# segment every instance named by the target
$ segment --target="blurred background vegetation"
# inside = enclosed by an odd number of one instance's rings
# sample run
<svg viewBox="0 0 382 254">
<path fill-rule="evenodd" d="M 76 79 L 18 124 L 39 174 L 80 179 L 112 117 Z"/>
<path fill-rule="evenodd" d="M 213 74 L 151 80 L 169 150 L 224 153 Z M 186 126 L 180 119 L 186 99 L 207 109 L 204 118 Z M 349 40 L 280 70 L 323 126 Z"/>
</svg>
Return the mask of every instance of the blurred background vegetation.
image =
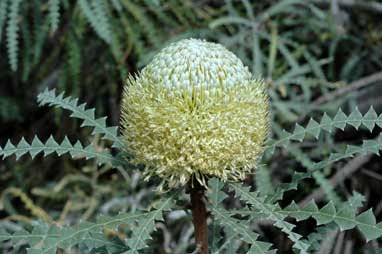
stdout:
<svg viewBox="0 0 382 254">
<path fill-rule="evenodd" d="M 47 87 L 78 98 L 96 109 L 97 116 L 107 116 L 108 125 L 119 125 L 119 109 L 123 85 L 128 74 L 139 71 L 160 48 L 176 40 L 193 37 L 221 43 L 239 56 L 255 75 L 261 75 L 267 82 L 271 100 L 273 136 L 280 137 L 283 129 L 291 130 L 296 123 L 306 124 L 311 117 L 320 117 L 324 111 L 333 115 L 341 107 L 346 114 L 357 106 L 364 115 L 371 104 L 379 115 L 382 109 L 382 1 L 352 0 L 265 0 L 259 1 L 241 0 L 182 0 L 27 0 L 0 0 L 0 145 L 4 146 L 8 137 L 17 142 L 22 135 L 32 140 L 35 133 L 44 141 L 52 134 L 60 140 L 66 135 L 71 139 L 89 143 L 88 136 L 90 130 L 80 129 L 78 121 L 70 119 L 65 111 L 37 107 L 35 96 Z M 34 161 L 25 156 L 17 164 L 13 158 L 0 162 L 0 227 L 16 231 L 21 225 L 26 227 L 35 219 L 59 223 L 71 223 L 78 219 L 91 219 L 96 214 L 144 208 L 153 196 L 154 184 L 140 182 L 140 170 L 128 170 L 124 176 L 106 166 L 99 169 L 95 163 L 53 156 L 43 160 L 39 155 Z M 336 198 L 341 199 L 356 191 L 366 195 L 365 207 L 373 207 L 377 218 L 382 220 L 382 184 L 381 157 L 366 155 L 338 163 L 315 175 L 315 181 L 304 182 L 300 192 L 289 191 L 285 204 L 293 199 L 301 203 L 314 197 L 318 202 Z M 274 185 L 289 180 L 294 169 L 303 170 L 306 163 L 321 160 L 342 147 L 345 142 L 357 144 L 362 139 L 376 137 L 380 130 L 355 132 L 351 127 L 329 135 L 321 135 L 318 142 L 307 141 L 277 152 L 273 158 L 266 158 L 257 174 Z M 158 222 L 159 230 L 152 243 L 155 253 L 184 253 L 190 250 L 192 236 L 190 216 L 179 211 L 174 211 L 168 216 L 166 225 Z M 322 253 L 382 253 L 381 242 L 373 241 L 365 245 L 358 233 L 333 231 L 323 243 Z M 255 226 L 268 241 L 272 242 L 284 253 L 290 253 L 290 241 L 281 233 L 265 224 Z M 309 232 L 311 220 L 298 226 L 302 234 Z M 256 175 L 248 177 L 247 183 L 256 186 Z M 2 246 L 0 253 L 7 253 L 11 246 Z M 96 140 L 100 150 L 105 146 L 104 141 Z M 226 203 L 233 208 L 239 204 Z"/>
</svg>

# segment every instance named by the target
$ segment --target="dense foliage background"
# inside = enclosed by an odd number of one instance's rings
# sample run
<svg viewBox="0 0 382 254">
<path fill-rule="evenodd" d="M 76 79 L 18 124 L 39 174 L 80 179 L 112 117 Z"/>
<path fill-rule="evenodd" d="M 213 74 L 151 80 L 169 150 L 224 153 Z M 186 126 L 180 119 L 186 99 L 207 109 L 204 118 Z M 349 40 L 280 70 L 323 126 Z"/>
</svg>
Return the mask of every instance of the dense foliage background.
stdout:
<svg viewBox="0 0 382 254">
<path fill-rule="evenodd" d="M 382 1 L 327 0 L 241 1 L 80 0 L 76 1 L 66 0 L 0 0 L 0 146 L 4 146 L 8 138 L 17 141 L 23 136 L 32 139 L 35 134 L 46 141 L 52 133 L 59 141 L 66 135 L 71 139 L 89 143 L 89 129 L 79 127 L 79 121 L 71 120 L 65 111 L 38 107 L 35 96 L 48 87 L 75 97 L 95 108 L 97 116 L 108 116 L 107 121 L 109 125 L 118 125 L 122 90 L 127 74 L 139 71 L 159 49 L 173 41 L 190 37 L 200 38 L 221 43 L 239 56 L 255 75 L 262 75 L 267 82 L 271 100 L 273 137 L 282 137 L 282 129 L 291 130 L 298 123 L 306 126 L 311 116 L 320 118 L 324 111 L 333 116 L 341 108 L 347 115 L 358 105 L 359 111 L 364 115 L 372 104 L 378 116 L 382 110 Z M 155 183 L 140 182 L 140 171 L 129 169 L 123 174 L 106 166 L 99 168 L 95 163 L 72 159 L 68 156 L 31 159 L 25 156 L 16 163 L 14 157 L 0 162 L 0 227 L 16 230 L 22 226 L 26 227 L 36 219 L 60 224 L 71 223 L 80 219 L 91 219 L 97 214 L 145 208 L 154 198 Z M 319 203 L 329 199 L 344 199 L 355 191 L 367 196 L 363 207 L 372 207 L 377 218 L 382 220 L 382 187 L 381 158 L 374 155 L 362 155 L 335 164 L 315 174 L 314 180 L 302 182 L 302 191 L 291 191 L 286 194 L 285 205 L 294 200 L 302 204 L 313 198 Z M 360 140 L 376 138 L 382 129 L 378 127 L 372 132 L 366 129 L 356 132 L 350 127 L 334 133 L 320 135 L 318 142 L 306 141 L 275 152 L 253 176 L 248 176 L 247 183 L 255 188 L 261 178 L 261 184 L 268 181 L 268 191 L 282 182 L 287 182 L 294 170 L 303 170 L 309 163 L 322 160 L 343 147 L 344 143 L 359 144 Z M 157 222 L 158 231 L 150 245 L 158 253 L 184 253 L 193 249 L 190 215 L 181 210 L 169 212 L 165 223 Z M 381 253 L 382 242 L 375 240 L 366 244 L 357 231 L 341 232 L 335 229 L 322 243 L 321 253 Z M 253 225 L 266 240 L 275 244 L 284 253 L 290 253 L 290 243 L 284 234 L 265 223 Z M 298 224 L 300 234 L 309 234 L 313 220 Z M 105 140 L 93 140 L 101 151 L 105 146 Z M 228 199 L 225 206 L 235 208 L 241 205 Z M 6 253 L 10 246 L 2 246 L 0 253 Z"/>
</svg>

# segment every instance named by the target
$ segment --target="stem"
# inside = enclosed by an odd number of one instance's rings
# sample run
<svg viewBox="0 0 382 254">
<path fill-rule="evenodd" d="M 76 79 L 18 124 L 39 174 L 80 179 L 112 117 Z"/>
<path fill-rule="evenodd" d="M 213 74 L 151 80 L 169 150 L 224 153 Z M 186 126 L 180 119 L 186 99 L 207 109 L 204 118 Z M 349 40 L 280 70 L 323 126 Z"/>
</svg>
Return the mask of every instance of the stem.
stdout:
<svg viewBox="0 0 382 254">
<path fill-rule="evenodd" d="M 194 186 L 190 188 L 191 206 L 195 234 L 195 238 L 198 250 L 197 254 L 208 254 L 208 237 L 207 214 L 207 210 L 204 201 L 204 187 L 199 184 L 198 181 L 194 181 Z"/>
</svg>

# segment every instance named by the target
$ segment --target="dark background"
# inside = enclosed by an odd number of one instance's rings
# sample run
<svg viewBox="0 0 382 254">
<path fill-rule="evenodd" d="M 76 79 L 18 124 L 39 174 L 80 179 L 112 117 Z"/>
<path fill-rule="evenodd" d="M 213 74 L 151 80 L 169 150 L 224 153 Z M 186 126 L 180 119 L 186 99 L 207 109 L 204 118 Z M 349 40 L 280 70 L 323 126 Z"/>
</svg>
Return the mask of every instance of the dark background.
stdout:
<svg viewBox="0 0 382 254">
<path fill-rule="evenodd" d="M 80 140 L 85 144 L 94 141 L 88 128 L 80 128 L 80 122 L 70 118 L 68 113 L 59 109 L 37 106 L 36 95 L 47 87 L 75 97 L 95 108 L 97 116 L 107 116 L 108 125 L 118 126 L 122 89 L 127 75 L 141 69 L 161 47 L 179 39 L 193 37 L 221 43 L 237 54 L 256 76 L 260 74 L 267 80 L 271 101 L 273 135 L 276 140 L 282 128 L 292 131 L 296 122 L 306 126 L 311 116 L 319 120 L 324 111 L 333 116 L 340 107 L 348 114 L 357 106 L 364 115 L 372 104 L 378 115 L 382 112 L 382 1 L 340 0 L 297 1 L 293 4 L 277 5 L 293 1 L 180 1 L 138 0 L 82 1 L 60 0 L 58 12 L 50 1 L 34 0 L 21 2 L 19 6 L 11 1 L 0 0 L 0 79 L 0 146 L 4 146 L 9 138 L 15 145 L 23 136 L 30 142 L 36 134 L 45 142 L 51 134 L 61 141 L 66 135 L 71 141 Z M 2 194 L 0 216 L 1 225 L 7 222 L 15 227 L 42 216 L 26 206 L 26 201 L 12 187 L 20 191 L 55 220 L 59 220 L 65 207 L 69 206 L 68 214 L 62 218 L 63 222 L 71 223 L 79 218 L 89 219 L 106 208 L 102 206 L 116 198 L 127 199 L 124 210 L 135 206 L 144 206 L 146 202 L 133 197 L 150 195 L 151 184 L 136 182 L 140 172 L 130 172 L 130 182 L 124 182 L 116 171 L 110 170 L 100 176 L 96 186 L 90 182 L 97 167 L 92 161 L 73 160 L 68 156 L 59 157 L 55 155 L 44 158 L 40 155 L 33 160 L 24 155 L 17 163 L 13 157 L 0 162 L 0 190 Z M 377 218 L 382 219 L 382 187 L 381 158 L 375 155 L 365 155 L 337 163 L 322 171 L 322 175 L 331 182 L 333 190 L 325 191 L 317 180 L 304 181 L 299 192 L 288 192 L 285 204 L 293 199 L 300 203 L 314 196 L 318 202 L 328 200 L 333 194 L 344 200 L 354 190 L 366 196 L 365 207 L 372 207 Z M 358 131 L 348 126 L 344 131 L 321 135 L 318 142 L 312 139 L 292 146 L 303 152 L 311 161 L 320 161 L 347 144 L 360 144 L 362 139 L 376 138 L 382 130 L 377 126 L 372 133 L 362 128 Z M 367 244 L 356 231 L 344 233 L 337 232 L 330 238 L 338 240 L 325 244 L 333 248 L 328 253 L 380 253 L 381 242 L 373 241 Z M 293 169 L 303 170 L 304 166 L 294 154 L 282 149 L 277 151 L 272 159 L 267 159 L 268 171 L 274 184 L 288 181 Z M 288 254 L 291 245 L 283 234 L 265 224 L 260 226 L 266 238 Z M 310 232 L 310 221 L 299 224 L 299 232 Z M 172 229 L 180 234 L 189 221 L 189 217 L 184 224 Z M 156 236 L 157 247 L 162 251 L 161 236 Z M 108 147 L 107 142 L 95 140 L 102 147 Z M 180 244 L 180 238 L 174 235 L 172 241 Z M 335 177 L 339 171 L 346 173 L 344 177 Z M 90 12 L 86 12 L 86 6 L 90 6 Z"/>
</svg>

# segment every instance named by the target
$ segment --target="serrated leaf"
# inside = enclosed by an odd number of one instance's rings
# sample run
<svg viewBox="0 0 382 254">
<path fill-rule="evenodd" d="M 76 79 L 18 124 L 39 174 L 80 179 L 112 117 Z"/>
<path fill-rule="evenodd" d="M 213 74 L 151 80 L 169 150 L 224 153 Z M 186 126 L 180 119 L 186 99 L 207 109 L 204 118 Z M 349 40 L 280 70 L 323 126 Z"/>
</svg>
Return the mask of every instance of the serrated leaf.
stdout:
<svg viewBox="0 0 382 254">
<path fill-rule="evenodd" d="M 219 206 L 219 205 L 227 196 L 221 189 L 223 188 L 224 184 L 224 183 L 220 181 L 216 178 L 211 178 L 208 183 L 210 191 L 208 192 L 208 196 L 210 203 L 211 201 L 212 206 Z M 218 243 L 221 238 L 219 233 L 221 228 L 219 223 L 218 223 L 214 217 L 212 219 L 211 231 L 212 229 L 211 240 L 211 247 L 212 251 L 216 251 L 218 248 Z"/>
<path fill-rule="evenodd" d="M 362 148 L 358 146 L 351 145 L 347 145 L 345 153 L 348 154 L 353 154 L 362 152 Z"/>
<path fill-rule="evenodd" d="M 343 154 L 341 153 L 334 153 L 330 154 L 328 161 L 338 161 L 338 160 L 343 158 Z"/>
<path fill-rule="evenodd" d="M 27 153 L 30 147 L 29 143 L 26 142 L 24 138 L 23 136 L 22 139 L 19 141 L 16 152 L 15 151 L 16 159 L 17 160 L 23 155 Z"/>
<path fill-rule="evenodd" d="M 4 159 L 14 154 L 17 160 L 22 156 L 29 153 L 33 159 L 39 153 L 43 152 L 44 156 L 47 156 L 53 153 L 57 153 L 58 156 L 68 153 L 73 157 L 84 156 L 88 159 L 95 158 L 97 159 L 98 163 L 110 163 L 113 167 L 117 167 L 125 164 L 124 158 L 116 157 L 113 156 L 105 150 L 105 151 L 97 152 L 93 144 L 88 145 L 85 149 L 82 145 L 78 140 L 74 146 L 72 145 L 67 137 L 64 138 L 61 144 L 58 144 L 56 140 L 51 135 L 44 145 L 36 135 L 30 145 L 23 137 L 17 145 L 13 145 L 9 139 L 4 148 L 0 148 L 0 156 L 2 155 Z"/>
<path fill-rule="evenodd" d="M 341 110 L 343 109 L 339 109 L 333 120 L 334 122 L 334 127 L 338 128 L 342 130 L 344 130 L 344 129 L 346 125 L 347 117 L 343 111 Z"/>
<path fill-rule="evenodd" d="M 0 44 L 2 40 L 3 27 L 6 21 L 8 8 L 8 1 L 3 1 L 5 0 L 1 1 L 0 2 Z"/>
<path fill-rule="evenodd" d="M 210 188 L 210 193 L 209 191 L 208 196 L 211 201 L 213 205 L 217 205 L 221 203 L 224 199 L 228 197 L 227 194 L 220 190 L 223 188 L 224 184 L 221 180 L 220 182 L 217 178 L 213 178 L 209 180 L 208 184 Z"/>
<path fill-rule="evenodd" d="M 353 125 L 357 130 L 361 123 L 367 127 L 370 131 L 374 128 L 376 124 L 382 128 L 382 113 L 378 116 L 373 108 L 370 108 L 367 114 L 363 117 L 357 108 L 355 108 L 348 118 L 342 110 L 338 111 L 333 120 L 325 113 L 322 118 L 319 125 L 314 119 L 311 119 L 306 127 L 300 126 L 296 127 L 293 133 L 289 133 L 284 130 L 281 135 L 283 137 L 276 140 L 269 139 L 267 142 L 266 150 L 272 154 L 275 150 L 275 148 L 280 146 L 285 147 L 291 140 L 302 141 L 305 137 L 305 133 L 310 133 L 316 138 L 318 138 L 321 129 L 326 131 L 331 132 L 333 128 L 337 128 L 344 129 L 347 124 Z"/>
<path fill-rule="evenodd" d="M 150 233 L 155 230 L 155 221 L 163 220 L 163 212 L 170 209 L 172 205 L 172 198 L 168 198 L 155 206 L 155 210 L 152 211 L 146 214 L 144 217 L 137 221 L 138 225 L 139 225 L 137 229 L 133 231 L 131 238 L 126 240 L 127 245 L 131 248 L 129 251 L 133 253 L 139 250 L 147 247 L 146 241 L 151 239 Z"/>
<path fill-rule="evenodd" d="M 359 127 L 362 123 L 362 115 L 359 110 L 357 106 L 352 112 L 348 118 L 348 123 L 357 129 L 359 128 Z"/>
<path fill-rule="evenodd" d="M 100 247 L 104 247 L 110 251 L 127 251 L 127 247 L 122 242 L 111 239 L 103 233 L 105 229 L 111 229 L 116 230 L 121 225 L 131 227 L 136 221 L 143 222 L 138 231 L 133 231 L 133 237 L 141 231 L 149 234 L 151 231 L 150 227 L 155 228 L 154 220 L 162 219 L 162 211 L 172 208 L 172 196 L 161 200 L 156 207 L 156 209 L 146 213 L 137 212 L 131 213 L 120 213 L 115 216 L 99 216 L 95 222 L 80 221 L 76 226 L 68 226 L 58 227 L 53 224 L 49 226 L 40 222 L 34 226 L 32 232 L 22 231 L 17 232 L 12 235 L 5 232 L 0 232 L 0 241 L 9 240 L 15 243 L 21 240 L 25 242 L 32 247 L 28 249 L 28 253 L 50 254 L 55 253 L 61 249 L 69 252 L 73 247 L 80 245 L 87 247 L 88 253 Z M 150 220 L 149 225 L 147 225 L 147 220 Z"/>
<path fill-rule="evenodd" d="M 109 239 L 110 238 L 101 233 L 93 233 L 91 232 L 82 238 L 82 242 L 91 249 L 95 249 L 100 247 L 104 247 L 110 253 L 121 253 L 128 250 L 127 249 L 127 248 L 123 242 L 117 238 Z"/>
<path fill-rule="evenodd" d="M 31 148 L 29 152 L 32 159 L 38 154 L 43 151 L 44 147 L 44 145 L 41 141 L 37 136 L 35 136 L 31 144 Z"/>
<path fill-rule="evenodd" d="M 256 241 L 256 242 L 252 244 L 251 248 L 248 250 L 247 254 L 270 254 L 270 252 L 269 250 L 272 246 L 272 244 L 265 242 L 260 241 Z"/>
<path fill-rule="evenodd" d="M 376 224 L 376 219 L 371 209 L 355 217 L 355 211 L 356 207 L 348 206 L 343 206 L 337 213 L 334 206 L 332 201 L 318 211 L 316 211 L 316 204 L 312 202 L 309 209 L 301 209 L 293 202 L 287 207 L 280 211 L 287 214 L 292 217 L 298 220 L 302 218 L 306 219 L 311 216 L 316 220 L 318 225 L 327 224 L 333 221 L 339 226 L 341 230 L 346 230 L 351 229 L 357 226 L 362 233 L 368 241 L 374 239 L 378 238 L 382 236 L 382 223 Z M 357 196 L 359 197 L 354 197 L 358 200 L 361 197 Z"/>
<path fill-rule="evenodd" d="M 12 71 L 16 71 L 18 67 L 18 46 L 19 16 L 19 11 L 22 0 L 11 0 L 10 3 L 8 14 L 8 20 L 6 29 L 7 41 L 7 45 L 9 61 Z"/>
<path fill-rule="evenodd" d="M 379 148 L 380 148 L 377 142 L 378 141 L 372 140 L 364 140 L 362 148 L 365 152 L 365 153 L 367 152 L 372 153 L 378 155 L 379 155 Z"/>
<path fill-rule="evenodd" d="M 58 0 L 49 0 L 49 14 L 51 26 L 51 31 L 54 32 L 57 30 L 59 21 L 59 17 L 60 13 L 59 14 L 60 1 Z"/>
<path fill-rule="evenodd" d="M 300 208 L 293 200 L 287 207 L 282 210 L 286 212 L 287 212 L 288 215 L 293 217 L 294 218 L 298 221 L 304 220 L 308 218 L 310 215 L 300 210 Z"/>
<path fill-rule="evenodd" d="M 292 181 L 289 183 L 284 183 L 279 185 L 275 191 L 274 194 L 267 197 L 267 202 L 273 203 L 283 198 L 283 193 L 290 190 L 296 189 L 299 182 L 304 179 L 312 176 L 312 173 L 316 171 L 324 168 L 328 166 L 337 161 L 354 156 L 354 154 L 365 154 L 369 152 L 376 153 L 382 150 L 382 134 L 379 137 L 371 141 L 363 141 L 363 144 L 360 146 L 347 146 L 345 151 L 341 153 L 335 153 L 331 154 L 327 160 L 323 160 L 312 165 L 308 164 L 304 164 L 308 169 L 309 171 L 305 173 L 295 172 L 292 176 Z M 289 149 L 289 151 L 293 152 L 293 149 Z"/>
<path fill-rule="evenodd" d="M 275 193 L 267 198 L 267 203 L 274 203 L 277 201 L 282 199 L 283 197 L 283 195 L 286 191 L 295 190 L 297 189 L 298 183 L 299 182 L 304 179 L 308 178 L 312 175 L 311 174 L 310 172 L 303 173 L 299 172 L 294 172 L 292 176 L 292 181 L 289 183 L 280 184 L 275 191 Z"/>
<path fill-rule="evenodd" d="M 89 146 L 85 147 L 85 155 L 86 159 L 94 158 L 96 155 L 96 151 L 93 145 L 87 145 Z"/>
<path fill-rule="evenodd" d="M 377 119 L 376 123 L 381 129 L 382 127 L 382 115 L 381 113 Z"/>
<path fill-rule="evenodd" d="M 317 139 L 320 133 L 320 127 L 319 123 L 315 121 L 315 120 L 311 118 L 307 126 L 306 131 L 307 132 L 311 134 Z"/>
<path fill-rule="evenodd" d="M 59 228 L 53 225 L 45 232 L 40 234 L 40 241 L 38 245 L 31 248 L 28 252 L 43 254 L 47 254 L 56 253 L 58 248 L 63 248 L 69 250 L 80 243 L 82 244 L 87 243 L 82 239 L 89 237 L 90 234 L 98 233 L 102 233 L 104 229 L 108 226 L 112 224 L 117 225 L 126 224 L 130 224 L 135 220 L 146 215 L 144 214 L 135 213 L 135 214 L 122 213 L 117 216 L 112 217 L 102 220 L 97 219 L 97 222 L 81 222 L 77 225 L 73 227 L 65 227 Z M 90 249 L 96 245 L 92 244 L 90 245 L 86 245 Z M 29 236 L 27 235 L 24 239 L 29 239 Z M 29 235 L 33 237 L 33 232 Z"/>
<path fill-rule="evenodd" d="M 100 0 L 95 0 L 91 2 L 91 4 L 86 0 L 79 0 L 78 2 L 81 9 L 91 26 L 99 37 L 109 44 L 111 43 L 111 37 L 112 39 L 110 26 L 105 9 L 104 4 L 105 3 Z"/>
<path fill-rule="evenodd" d="M 342 231 L 354 228 L 356 225 L 355 220 L 354 222 L 355 216 L 355 212 L 351 209 L 342 209 L 336 216 L 334 220 L 338 226 L 339 226 Z"/>
<path fill-rule="evenodd" d="M 230 184 L 230 187 L 235 191 L 236 195 L 240 197 L 240 199 L 245 201 L 254 206 L 258 210 L 267 216 L 268 219 L 275 221 L 275 226 L 279 228 L 288 235 L 288 238 L 294 243 L 293 247 L 297 249 L 302 253 L 307 253 L 308 249 L 310 245 L 300 240 L 301 236 L 298 234 L 292 231 L 295 226 L 294 224 L 284 221 L 286 216 L 284 213 L 280 212 L 280 208 L 277 204 L 273 204 L 265 203 L 263 198 L 259 197 L 257 192 L 251 192 L 245 187 L 241 186 L 238 184 Z"/>
<path fill-rule="evenodd" d="M 82 156 L 84 152 L 83 151 L 84 149 L 80 141 L 78 141 L 73 145 L 74 149 L 70 151 L 71 156 L 73 157 L 77 157 Z"/>
<path fill-rule="evenodd" d="M 83 120 L 81 126 L 86 126 L 93 127 L 93 134 L 103 134 L 103 137 L 113 142 L 113 147 L 120 148 L 125 147 L 121 137 L 117 135 L 117 131 L 118 127 L 106 127 L 106 117 L 95 119 L 95 109 L 85 109 L 86 105 L 85 103 L 78 105 L 78 99 L 72 99 L 70 96 L 65 98 L 63 93 L 56 95 L 55 90 L 49 90 L 47 89 L 38 95 L 38 101 L 41 106 L 46 105 L 60 107 L 67 110 L 71 111 L 71 117 L 77 118 Z"/>
<path fill-rule="evenodd" d="M 50 154 L 56 151 L 57 150 L 59 146 L 57 142 L 54 140 L 53 136 L 52 137 L 51 135 L 45 144 L 45 149 L 43 150 L 44 154 L 44 158 L 45 157 Z"/>
<path fill-rule="evenodd" d="M 336 210 L 334 205 L 332 201 L 331 201 L 322 208 L 317 213 L 313 214 L 313 218 L 316 220 L 318 225 L 326 224 L 332 221 L 333 220 L 333 216 L 336 214 Z"/>
<path fill-rule="evenodd" d="M 346 203 L 354 209 L 356 210 L 362 207 L 365 201 L 366 201 L 366 197 L 363 195 L 355 191 L 353 191 L 352 194 L 352 196 L 348 199 Z"/>
<path fill-rule="evenodd" d="M 61 149 L 57 151 L 57 154 L 60 156 L 65 153 L 66 153 L 72 149 L 73 147 L 71 143 L 67 137 L 65 136 L 63 141 L 61 142 L 60 147 Z"/>
<path fill-rule="evenodd" d="M 291 137 L 291 140 L 301 141 L 300 142 L 304 139 L 305 135 L 305 130 L 302 126 L 297 123 L 296 124 L 295 128 Z"/>
<path fill-rule="evenodd" d="M 377 226 L 376 223 L 376 219 L 371 208 L 363 213 L 357 216 L 356 219 L 358 223 L 358 227 L 365 237 L 367 241 L 369 241 L 377 238 L 381 236 L 382 234 L 382 228 Z"/>
<path fill-rule="evenodd" d="M 334 223 L 330 223 L 324 226 L 318 227 L 317 227 L 314 232 L 308 235 L 308 237 L 307 237 L 310 244 L 310 248 L 309 250 L 313 253 L 317 253 L 320 249 L 322 245 L 322 242 L 329 234 L 334 232 L 337 231 L 337 227 Z"/>
<path fill-rule="evenodd" d="M 8 140 L 5 146 L 2 151 L 3 158 L 7 157 L 11 155 L 16 152 L 17 149 L 16 148 L 12 143 L 10 140 Z"/>
<path fill-rule="evenodd" d="M 263 165 L 260 165 L 257 170 L 256 173 L 255 182 L 256 180 L 256 186 L 259 191 L 261 196 L 269 196 L 269 195 L 274 193 L 275 190 L 274 190 L 271 177 L 270 170 Z"/>
<path fill-rule="evenodd" d="M 311 200 L 309 203 L 304 206 L 302 210 L 305 212 L 312 214 L 316 213 L 317 211 L 318 213 L 318 208 L 315 202 L 313 201 L 315 200 Z"/>
<path fill-rule="evenodd" d="M 279 136 L 279 145 L 285 147 L 289 144 L 289 141 L 291 134 L 285 130 L 282 130 Z"/>
<path fill-rule="evenodd" d="M 320 124 L 324 130 L 329 131 L 327 132 L 331 133 L 333 129 L 332 123 L 333 121 L 325 112 L 321 120 Z"/>
<path fill-rule="evenodd" d="M 378 116 L 375 111 L 373 107 L 371 106 L 368 111 L 364 116 L 363 121 L 362 119 L 362 124 L 371 132 L 375 126 L 375 125 L 377 121 Z"/>
<path fill-rule="evenodd" d="M 229 229 L 234 231 L 241 235 L 241 239 L 246 242 L 252 245 L 248 253 L 259 254 L 266 254 L 269 249 L 272 245 L 267 243 L 256 241 L 259 236 L 257 233 L 253 232 L 245 225 L 240 221 L 231 217 L 229 213 L 221 208 L 217 206 L 211 206 L 210 209 L 215 218 L 224 226 L 229 228 Z"/>
</svg>

